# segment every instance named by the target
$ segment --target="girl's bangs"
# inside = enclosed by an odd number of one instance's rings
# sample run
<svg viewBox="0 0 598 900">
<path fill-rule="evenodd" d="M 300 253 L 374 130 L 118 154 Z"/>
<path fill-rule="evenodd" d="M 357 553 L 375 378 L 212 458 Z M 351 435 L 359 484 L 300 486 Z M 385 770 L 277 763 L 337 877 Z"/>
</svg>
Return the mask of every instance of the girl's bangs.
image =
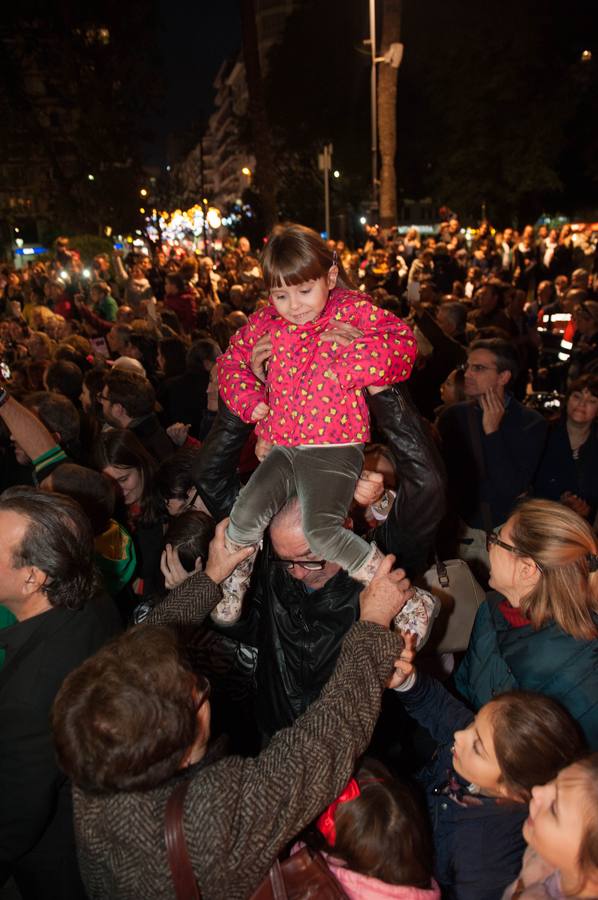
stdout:
<svg viewBox="0 0 598 900">
<path fill-rule="evenodd" d="M 290 285 L 294 286 L 320 278 L 326 275 L 327 269 L 323 270 L 319 261 L 312 256 L 304 257 L 295 253 L 276 260 L 276 265 L 269 261 L 264 260 L 263 272 L 266 285 L 269 289 L 278 288 Z"/>
</svg>

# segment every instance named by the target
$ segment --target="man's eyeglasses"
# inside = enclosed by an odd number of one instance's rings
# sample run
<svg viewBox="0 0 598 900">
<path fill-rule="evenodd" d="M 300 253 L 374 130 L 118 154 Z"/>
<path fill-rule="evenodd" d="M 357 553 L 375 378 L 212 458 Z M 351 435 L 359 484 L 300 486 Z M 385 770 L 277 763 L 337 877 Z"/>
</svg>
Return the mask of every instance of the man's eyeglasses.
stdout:
<svg viewBox="0 0 598 900">
<path fill-rule="evenodd" d="M 320 571 L 325 568 L 327 561 L 325 560 L 294 560 L 271 558 L 271 562 L 288 570 L 293 570 L 296 566 L 302 568 L 307 571 Z"/>
<path fill-rule="evenodd" d="M 486 543 L 487 551 L 489 552 L 492 545 L 498 546 L 510 552 L 522 557 L 527 555 L 513 545 L 507 543 L 501 540 L 499 536 L 496 532 L 491 532 L 486 534 Z M 540 572 L 543 571 L 542 567 L 537 561 L 532 558 L 532 560 Z"/>
</svg>

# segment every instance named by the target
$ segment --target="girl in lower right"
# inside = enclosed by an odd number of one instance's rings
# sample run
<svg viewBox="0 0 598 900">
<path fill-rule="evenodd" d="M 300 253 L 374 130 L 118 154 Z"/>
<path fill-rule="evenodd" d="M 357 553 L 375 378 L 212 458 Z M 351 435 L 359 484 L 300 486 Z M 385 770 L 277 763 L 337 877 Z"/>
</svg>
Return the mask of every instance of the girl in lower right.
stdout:
<svg viewBox="0 0 598 900">
<path fill-rule="evenodd" d="M 408 714 L 428 730 L 438 744 L 432 763 L 417 776 L 425 790 L 432 823 L 435 855 L 434 874 L 447 900 L 500 900 L 506 887 L 518 876 L 525 847 L 522 832 L 534 786 L 550 783 L 563 768 L 578 760 L 587 751 L 583 736 L 575 720 L 558 702 L 544 695 L 527 691 L 512 691 L 497 695 L 474 715 L 465 705 L 450 694 L 439 681 L 413 668 L 414 639 L 406 635 L 406 646 L 390 686 L 396 689 Z"/>
<path fill-rule="evenodd" d="M 524 825 L 523 834 L 528 845 L 519 877 L 505 892 L 502 900 L 565 900 L 569 898 L 598 898 L 598 753 L 594 753 L 561 771 L 556 779 L 545 785 L 533 788 L 528 817 Z"/>
</svg>

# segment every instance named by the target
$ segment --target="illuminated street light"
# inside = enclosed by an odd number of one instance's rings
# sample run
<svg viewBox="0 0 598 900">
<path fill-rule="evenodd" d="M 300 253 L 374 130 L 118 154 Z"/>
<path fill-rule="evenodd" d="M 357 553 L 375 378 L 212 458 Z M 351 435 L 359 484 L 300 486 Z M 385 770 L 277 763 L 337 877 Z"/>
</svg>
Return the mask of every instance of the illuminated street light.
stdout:
<svg viewBox="0 0 598 900">
<path fill-rule="evenodd" d="M 95 176 L 93 174 L 89 173 L 87 176 L 88 180 L 93 182 L 95 180 Z"/>
<path fill-rule="evenodd" d="M 337 179 L 340 178 L 340 171 L 338 170 L 334 170 L 333 173 L 333 177 Z"/>
<path fill-rule="evenodd" d="M 367 220 L 365 216 L 361 216 L 359 220 L 361 225 L 365 225 L 367 222 Z"/>
<path fill-rule="evenodd" d="M 209 226 L 213 229 L 218 229 L 221 225 L 221 216 L 219 210 L 213 207 L 210 207 L 207 214 L 206 219 Z"/>
<path fill-rule="evenodd" d="M 147 197 L 148 193 L 147 189 L 143 188 L 140 191 L 140 196 L 143 197 Z"/>
<path fill-rule="evenodd" d="M 145 210 L 146 211 L 144 207 L 140 207 L 139 210 L 140 214 L 145 214 Z"/>
<path fill-rule="evenodd" d="M 589 50 L 584 50 L 581 55 L 581 61 L 584 62 L 590 62 L 592 59 L 592 52 Z"/>
<path fill-rule="evenodd" d="M 246 166 L 244 166 L 241 171 L 244 176 L 250 177 L 252 173 L 250 168 Z"/>
</svg>

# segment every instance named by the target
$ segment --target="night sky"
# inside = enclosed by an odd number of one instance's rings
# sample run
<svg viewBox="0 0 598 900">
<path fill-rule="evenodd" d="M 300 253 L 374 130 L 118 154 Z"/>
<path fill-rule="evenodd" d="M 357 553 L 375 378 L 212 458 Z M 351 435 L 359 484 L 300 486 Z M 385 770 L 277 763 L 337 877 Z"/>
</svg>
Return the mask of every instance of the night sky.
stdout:
<svg viewBox="0 0 598 900">
<path fill-rule="evenodd" d="M 191 0 L 175 6 L 171 0 L 158 0 L 159 28 L 159 45 L 162 58 L 163 78 L 166 92 L 160 113 L 151 124 L 155 139 L 148 151 L 152 158 L 147 161 L 156 164 L 167 160 L 167 134 L 185 132 L 193 122 L 199 122 L 203 113 L 208 117 L 213 108 L 213 80 L 224 59 L 235 54 L 241 47 L 240 21 L 238 0 Z"/>
</svg>

